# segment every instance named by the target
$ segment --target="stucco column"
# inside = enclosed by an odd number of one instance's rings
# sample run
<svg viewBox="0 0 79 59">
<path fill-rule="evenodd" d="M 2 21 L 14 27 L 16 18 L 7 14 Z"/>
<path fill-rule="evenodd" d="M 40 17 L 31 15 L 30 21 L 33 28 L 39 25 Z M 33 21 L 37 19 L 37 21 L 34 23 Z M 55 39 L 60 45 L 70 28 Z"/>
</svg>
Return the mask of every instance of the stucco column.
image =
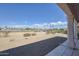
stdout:
<svg viewBox="0 0 79 59">
<path fill-rule="evenodd" d="M 68 19 L 68 46 L 71 48 L 75 48 L 76 44 L 75 46 L 74 35 L 74 17 L 73 16 L 69 16 Z"/>
<path fill-rule="evenodd" d="M 74 18 L 74 39 L 76 43 L 78 40 L 78 35 L 77 31 L 78 31 L 77 25 L 79 24 L 77 22 Z"/>
</svg>

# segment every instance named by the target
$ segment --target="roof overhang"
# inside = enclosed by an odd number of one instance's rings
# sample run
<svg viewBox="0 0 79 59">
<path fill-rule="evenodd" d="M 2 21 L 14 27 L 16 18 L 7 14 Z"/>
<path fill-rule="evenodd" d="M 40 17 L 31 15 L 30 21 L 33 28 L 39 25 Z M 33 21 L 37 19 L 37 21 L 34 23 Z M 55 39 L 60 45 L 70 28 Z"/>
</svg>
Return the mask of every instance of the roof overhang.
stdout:
<svg viewBox="0 0 79 59">
<path fill-rule="evenodd" d="M 79 3 L 58 3 L 58 5 L 67 15 L 68 16 L 74 16 L 74 17 L 77 21 L 78 23 L 79 21 Z"/>
</svg>

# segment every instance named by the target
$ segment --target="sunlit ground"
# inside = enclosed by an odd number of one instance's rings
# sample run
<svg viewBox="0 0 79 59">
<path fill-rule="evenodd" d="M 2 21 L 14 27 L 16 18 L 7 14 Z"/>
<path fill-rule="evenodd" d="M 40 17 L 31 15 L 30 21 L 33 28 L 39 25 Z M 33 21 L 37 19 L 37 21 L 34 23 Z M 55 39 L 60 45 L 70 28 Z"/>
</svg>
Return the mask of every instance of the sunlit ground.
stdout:
<svg viewBox="0 0 79 59">
<path fill-rule="evenodd" d="M 10 32 L 7 37 L 4 37 L 2 36 L 0 37 L 0 51 L 8 50 L 8 49 L 16 48 L 16 47 L 23 46 L 23 45 L 27 45 L 32 43 L 39 42 L 39 41 L 48 40 L 48 38 L 53 38 L 57 36 L 60 36 L 60 37 L 67 37 L 67 35 L 66 34 L 56 33 L 55 34 L 47 34 L 46 32 L 32 32 L 32 31 L 31 32 Z M 24 34 L 29 33 L 30 34 L 30 36 L 24 36 Z M 61 41 L 64 39 L 61 39 Z M 54 43 L 55 45 L 56 43 Z M 50 45 L 52 45 L 50 44 Z M 34 35 L 33 34 L 34 34 Z M 50 43 L 50 42 L 49 42 Z M 53 42 L 52 42 L 53 43 Z M 32 48 L 31 49 L 32 49 Z"/>
</svg>

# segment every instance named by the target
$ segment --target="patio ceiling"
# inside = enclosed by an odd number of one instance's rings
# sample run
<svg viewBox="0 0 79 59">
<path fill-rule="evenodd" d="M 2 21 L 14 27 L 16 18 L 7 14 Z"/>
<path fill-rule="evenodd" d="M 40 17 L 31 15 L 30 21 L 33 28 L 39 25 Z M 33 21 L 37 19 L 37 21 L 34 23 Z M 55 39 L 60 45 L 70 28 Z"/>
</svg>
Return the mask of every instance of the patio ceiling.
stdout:
<svg viewBox="0 0 79 59">
<path fill-rule="evenodd" d="M 67 3 L 68 6 L 74 16 L 78 23 L 79 21 L 79 3 Z"/>
</svg>

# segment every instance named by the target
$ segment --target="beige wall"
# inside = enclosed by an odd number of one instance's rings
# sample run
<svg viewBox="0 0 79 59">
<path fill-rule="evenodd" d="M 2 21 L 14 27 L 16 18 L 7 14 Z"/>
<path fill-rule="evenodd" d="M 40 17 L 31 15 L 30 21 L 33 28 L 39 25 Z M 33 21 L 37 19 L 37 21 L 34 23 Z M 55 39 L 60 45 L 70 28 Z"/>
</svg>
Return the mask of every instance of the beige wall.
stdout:
<svg viewBox="0 0 79 59">
<path fill-rule="evenodd" d="M 68 22 L 68 43 L 69 41 L 68 46 L 71 48 L 76 48 L 76 41 L 78 40 L 77 33 L 78 33 L 77 30 L 77 24 L 76 20 L 75 20 L 73 15 L 68 6 L 66 3 L 59 3 L 58 6 L 66 13 Z"/>
</svg>

